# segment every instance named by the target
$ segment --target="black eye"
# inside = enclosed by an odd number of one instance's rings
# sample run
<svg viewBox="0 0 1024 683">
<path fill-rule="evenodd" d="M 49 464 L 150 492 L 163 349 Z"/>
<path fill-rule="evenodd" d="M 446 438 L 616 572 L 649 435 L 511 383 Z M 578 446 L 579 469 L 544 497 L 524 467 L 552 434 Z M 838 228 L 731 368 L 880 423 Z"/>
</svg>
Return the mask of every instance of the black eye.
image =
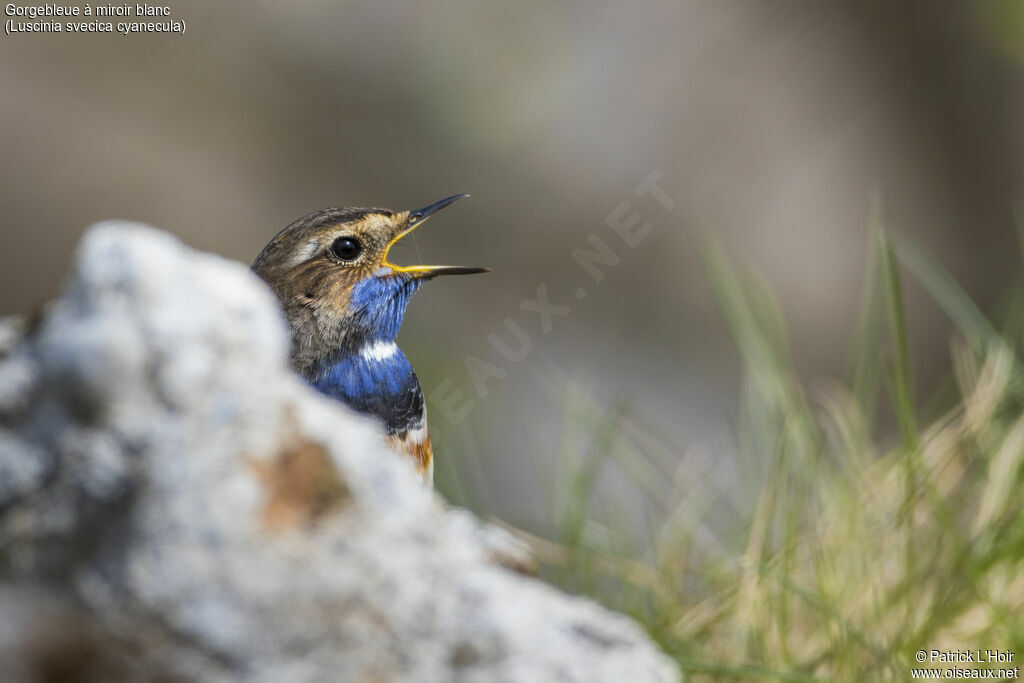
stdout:
<svg viewBox="0 0 1024 683">
<path fill-rule="evenodd" d="M 357 239 L 350 237 L 339 237 L 333 243 L 331 249 L 334 255 L 344 261 L 351 261 L 356 259 L 361 253 L 363 248 L 361 244 Z"/>
</svg>

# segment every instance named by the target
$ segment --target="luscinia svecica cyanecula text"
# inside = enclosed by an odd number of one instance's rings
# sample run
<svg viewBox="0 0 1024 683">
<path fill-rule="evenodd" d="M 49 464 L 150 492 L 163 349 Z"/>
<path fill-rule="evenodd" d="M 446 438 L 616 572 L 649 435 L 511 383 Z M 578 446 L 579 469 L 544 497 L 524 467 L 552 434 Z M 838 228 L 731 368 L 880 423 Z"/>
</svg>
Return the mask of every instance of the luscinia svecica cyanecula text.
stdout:
<svg viewBox="0 0 1024 683">
<path fill-rule="evenodd" d="M 409 300 L 424 282 L 436 276 L 479 273 L 488 269 L 453 266 L 399 266 L 387 260 L 390 248 L 439 210 L 469 195 L 454 195 L 417 211 L 397 211 L 375 208 L 328 208 L 309 214 L 281 230 L 256 258 L 252 269 L 269 284 L 281 302 L 292 330 L 291 364 L 296 371 L 320 391 L 347 404 L 353 410 L 378 417 L 393 449 L 411 456 L 427 480 L 432 480 L 433 458 L 422 391 L 412 367 L 395 342 Z"/>
</svg>

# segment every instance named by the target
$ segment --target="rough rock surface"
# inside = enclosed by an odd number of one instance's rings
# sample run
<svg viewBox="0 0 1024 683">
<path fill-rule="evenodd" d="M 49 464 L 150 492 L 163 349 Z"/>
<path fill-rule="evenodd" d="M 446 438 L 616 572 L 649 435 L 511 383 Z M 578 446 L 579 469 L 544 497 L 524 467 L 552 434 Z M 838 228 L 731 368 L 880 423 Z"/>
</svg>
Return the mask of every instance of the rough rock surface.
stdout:
<svg viewBox="0 0 1024 683">
<path fill-rule="evenodd" d="M 287 370 L 285 328 L 272 296 L 243 265 L 191 251 L 169 235 L 144 226 L 107 222 L 87 233 L 65 294 L 33 322 L 0 324 L 0 614 L 0 680 L 17 680 L 478 681 L 678 681 L 679 673 L 631 620 L 497 566 L 490 559 L 495 532 L 465 512 L 446 509 L 399 458 L 383 450 L 369 425 L 311 391 Z"/>
</svg>

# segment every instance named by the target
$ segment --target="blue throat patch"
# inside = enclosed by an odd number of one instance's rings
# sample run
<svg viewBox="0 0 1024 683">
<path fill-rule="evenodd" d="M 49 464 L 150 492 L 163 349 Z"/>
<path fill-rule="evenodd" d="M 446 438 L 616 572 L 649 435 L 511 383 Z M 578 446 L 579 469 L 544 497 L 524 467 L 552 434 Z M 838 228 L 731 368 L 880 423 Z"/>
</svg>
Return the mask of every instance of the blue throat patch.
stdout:
<svg viewBox="0 0 1024 683">
<path fill-rule="evenodd" d="M 422 285 L 424 281 L 418 278 L 414 279 L 394 274 L 390 270 L 382 268 L 373 275 L 355 284 L 351 290 L 350 306 L 355 318 L 353 324 L 366 331 L 368 341 L 394 341 L 398 334 L 408 303 L 412 296 Z"/>
<path fill-rule="evenodd" d="M 343 402 L 356 411 L 376 415 L 382 419 L 388 433 L 401 435 L 422 425 L 424 402 L 419 382 L 407 358 L 394 344 L 409 300 L 422 283 L 419 279 L 372 276 L 354 285 L 351 295 L 352 324 L 364 332 L 361 348 L 340 350 L 325 360 L 314 376 L 313 386 L 321 392 Z"/>
<path fill-rule="evenodd" d="M 403 436 L 410 430 L 422 426 L 424 402 L 419 382 L 407 358 L 396 346 L 392 352 L 384 358 L 374 357 L 370 354 L 358 353 L 341 357 L 328 367 L 313 384 L 316 389 L 329 396 L 342 401 L 358 412 L 379 416 L 384 423 L 387 433 Z"/>
</svg>

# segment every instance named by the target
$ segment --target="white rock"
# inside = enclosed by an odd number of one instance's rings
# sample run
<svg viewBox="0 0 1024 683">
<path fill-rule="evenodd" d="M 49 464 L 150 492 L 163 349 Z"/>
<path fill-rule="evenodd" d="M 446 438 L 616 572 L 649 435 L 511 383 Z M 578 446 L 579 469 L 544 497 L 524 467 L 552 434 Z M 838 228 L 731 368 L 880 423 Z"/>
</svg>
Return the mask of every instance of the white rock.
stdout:
<svg viewBox="0 0 1024 683">
<path fill-rule="evenodd" d="M 0 678 L 28 678 L 41 657 L 59 657 L 62 651 L 32 646 L 34 623 L 64 609 L 82 623 L 68 633 L 103 654 L 102 663 L 130 677 L 156 672 L 209 681 L 575 681 L 678 681 L 680 673 L 631 620 L 494 565 L 491 556 L 501 534 L 462 512 L 448 510 L 404 462 L 381 446 L 376 428 L 309 389 L 286 369 L 288 335 L 273 295 L 242 265 L 192 251 L 161 231 L 128 224 L 107 222 L 86 234 L 67 291 L 21 341 L 0 347 L 0 378 L 13 378 L 15 390 L 0 390 L 0 608 L 18 609 L 21 627 L 0 629 Z"/>
</svg>

